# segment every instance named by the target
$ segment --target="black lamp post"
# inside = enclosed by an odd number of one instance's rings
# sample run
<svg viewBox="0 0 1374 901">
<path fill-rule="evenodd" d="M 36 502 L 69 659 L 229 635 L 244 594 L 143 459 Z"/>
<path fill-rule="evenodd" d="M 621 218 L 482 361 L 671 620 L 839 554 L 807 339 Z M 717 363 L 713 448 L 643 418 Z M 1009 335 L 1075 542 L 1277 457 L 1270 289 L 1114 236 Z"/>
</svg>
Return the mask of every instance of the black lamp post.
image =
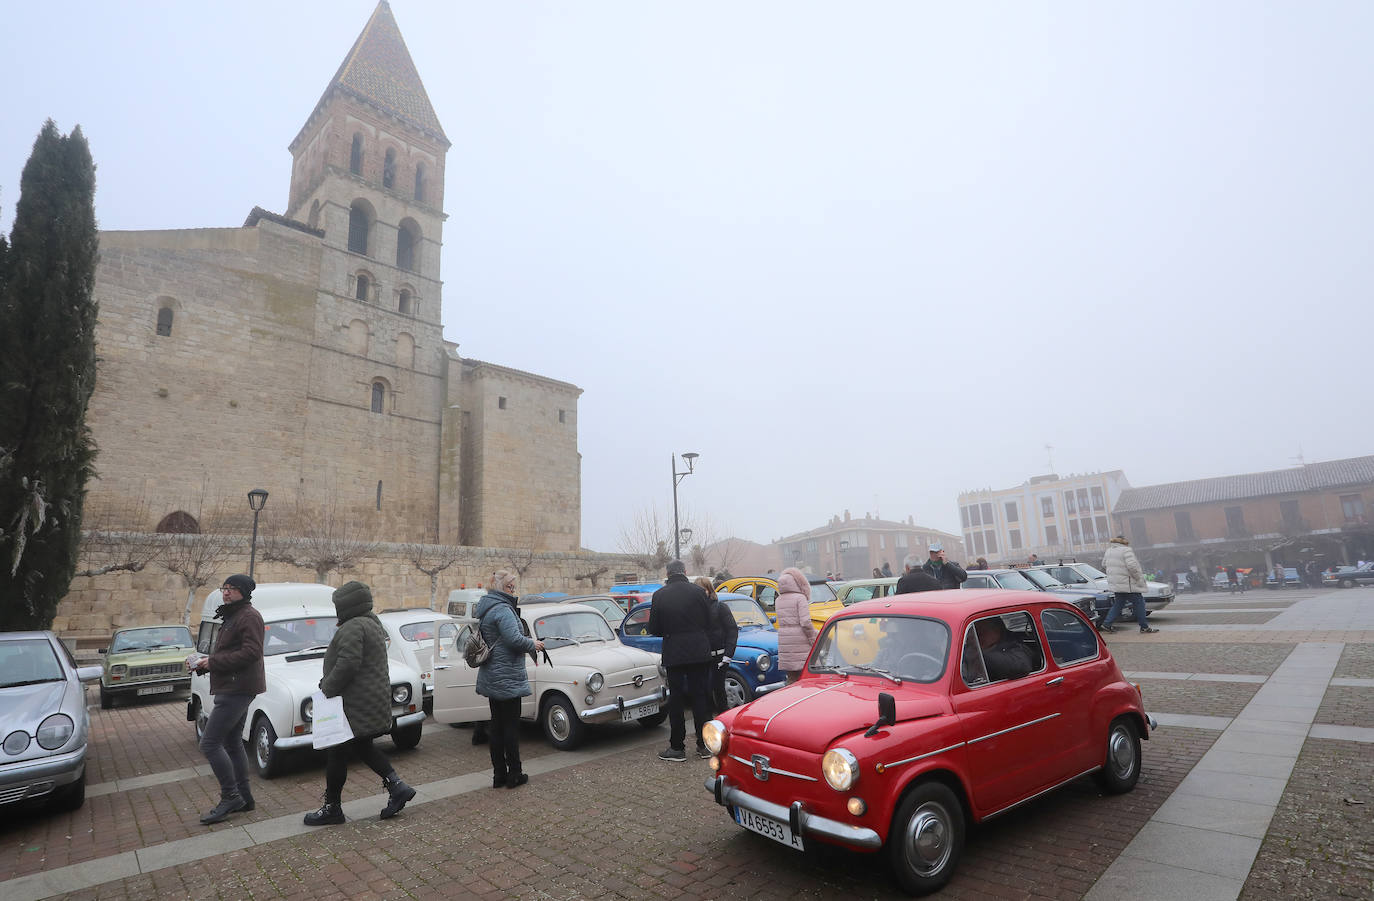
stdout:
<svg viewBox="0 0 1374 901">
<path fill-rule="evenodd" d="M 842 571 L 837 560 L 841 559 L 838 555 L 843 555 L 848 549 L 850 543 L 846 540 L 841 540 L 837 542 L 836 546 L 838 550 L 835 565 L 835 574 L 837 578 Z"/>
<path fill-rule="evenodd" d="M 258 517 L 265 504 L 269 494 L 266 490 L 259 488 L 248 491 L 247 495 L 250 508 L 254 513 L 253 529 L 250 547 L 250 558 L 249 577 L 253 578 L 254 574 L 256 545 L 258 530 Z"/>
<path fill-rule="evenodd" d="M 676 468 L 676 456 L 671 457 L 671 461 L 673 476 L 674 533 L 674 559 L 680 560 L 681 534 L 679 527 L 679 518 L 677 488 L 681 480 L 694 471 L 694 460 L 700 456 L 692 451 L 681 455 L 688 467 L 686 471 L 679 472 Z"/>
</svg>

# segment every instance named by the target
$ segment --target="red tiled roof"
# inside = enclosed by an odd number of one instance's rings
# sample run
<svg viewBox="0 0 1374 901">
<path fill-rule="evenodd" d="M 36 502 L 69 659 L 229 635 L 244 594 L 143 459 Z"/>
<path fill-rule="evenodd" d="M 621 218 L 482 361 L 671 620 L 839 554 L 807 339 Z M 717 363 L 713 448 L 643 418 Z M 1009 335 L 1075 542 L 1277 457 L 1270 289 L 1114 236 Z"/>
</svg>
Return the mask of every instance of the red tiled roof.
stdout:
<svg viewBox="0 0 1374 901">
<path fill-rule="evenodd" d="M 1374 486 L 1374 455 L 1305 465 L 1286 469 L 1130 488 L 1122 492 L 1112 512 L 1116 514 L 1277 495 L 1300 493 L 1351 486 Z"/>
</svg>

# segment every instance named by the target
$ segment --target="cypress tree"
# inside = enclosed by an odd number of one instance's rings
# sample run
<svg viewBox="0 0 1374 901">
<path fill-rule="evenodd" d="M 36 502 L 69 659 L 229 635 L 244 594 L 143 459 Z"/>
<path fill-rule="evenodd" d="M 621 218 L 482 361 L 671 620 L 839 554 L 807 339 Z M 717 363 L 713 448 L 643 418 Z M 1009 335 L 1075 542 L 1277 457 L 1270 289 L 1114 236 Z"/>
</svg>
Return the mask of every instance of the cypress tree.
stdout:
<svg viewBox="0 0 1374 901">
<path fill-rule="evenodd" d="M 48 629 L 75 573 L 87 479 L 91 475 L 95 449 L 84 417 L 96 377 L 95 333 L 97 309 L 93 294 L 98 241 L 94 208 L 95 166 L 79 126 L 64 137 L 50 119 L 44 124 L 23 171 L 8 247 L 0 246 L 0 630 Z"/>
</svg>

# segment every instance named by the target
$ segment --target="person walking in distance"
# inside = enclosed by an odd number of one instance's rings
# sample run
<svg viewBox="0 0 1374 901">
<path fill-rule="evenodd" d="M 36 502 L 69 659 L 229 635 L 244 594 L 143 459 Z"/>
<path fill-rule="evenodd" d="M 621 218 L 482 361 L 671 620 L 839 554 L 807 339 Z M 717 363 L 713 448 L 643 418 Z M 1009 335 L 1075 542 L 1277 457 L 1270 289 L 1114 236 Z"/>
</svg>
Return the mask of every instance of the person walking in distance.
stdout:
<svg viewBox="0 0 1374 901">
<path fill-rule="evenodd" d="M 790 567 L 783 570 L 778 579 L 778 596 L 775 603 L 778 637 L 778 665 L 785 672 L 788 685 L 796 682 L 808 656 L 817 634 L 809 613 L 810 586 L 807 578 L 798 568 Z"/>
<path fill-rule="evenodd" d="M 373 599 L 368 585 L 352 580 L 333 591 L 332 599 L 337 613 L 337 628 L 325 653 L 320 689 L 326 697 L 342 697 L 345 717 L 354 737 L 326 749 L 326 784 L 323 806 L 303 818 L 306 826 L 335 825 L 347 821 L 341 807 L 341 793 L 346 780 L 349 757 L 356 756 L 379 776 L 389 798 L 379 817 L 384 820 L 395 816 L 416 794 L 416 790 L 401 780 L 385 755 L 373 745 L 374 739 L 392 729 L 391 688 L 386 631 L 373 611 Z"/>
<path fill-rule="evenodd" d="M 714 630 L 706 594 L 702 588 L 687 579 L 684 562 L 672 559 L 666 566 L 666 583 L 652 595 L 648 629 L 650 634 L 662 637 L 662 662 L 666 670 L 668 689 L 669 746 L 657 756 L 666 761 L 685 762 L 685 703 L 691 703 L 698 757 L 710 757 L 701 736 L 701 729 L 710 717 L 710 664 Z"/>
<path fill-rule="evenodd" d="M 519 732 L 521 699 L 532 694 L 525 664 L 525 655 L 544 650 L 544 643 L 529 636 L 517 605 L 517 575 L 513 570 L 503 569 L 493 574 L 488 592 L 480 601 L 476 611 L 482 636 L 491 649 L 491 655 L 478 671 L 476 693 L 488 698 L 490 711 L 489 752 L 493 773 L 493 788 L 516 788 L 528 782 L 528 775 L 524 774 L 519 749 Z"/>
<path fill-rule="evenodd" d="M 209 675 L 211 696 L 214 702 L 199 745 L 220 785 L 220 801 L 199 820 L 206 825 L 223 822 L 231 813 L 256 809 L 248 779 L 247 759 L 242 738 L 247 711 L 253 699 L 266 690 L 263 646 L 265 629 L 261 614 L 251 605 L 251 596 L 256 587 L 254 580 L 243 573 L 227 577 L 220 590 L 223 603 L 217 607 L 213 618 L 222 621 L 211 654 L 195 663 L 195 673 Z"/>
<path fill-rule="evenodd" d="M 711 617 L 713 623 L 711 661 L 709 673 L 714 697 L 712 706 L 717 713 L 729 707 L 728 700 L 725 695 L 722 677 L 728 660 L 735 652 L 738 635 L 738 626 L 729 607 L 720 600 L 710 579 L 706 577 L 698 577 L 692 581 L 706 593 Z"/>
<path fill-rule="evenodd" d="M 1146 588 L 1146 578 L 1143 570 L 1127 539 L 1122 534 L 1111 539 L 1104 557 L 1103 567 L 1107 574 L 1109 588 L 1114 594 L 1112 605 L 1100 628 L 1104 632 L 1116 632 L 1114 625 L 1127 602 L 1134 604 L 1138 624 L 1142 635 L 1159 632 L 1148 625 L 1143 593 Z"/>
<path fill-rule="evenodd" d="M 937 542 L 930 545 L 928 551 L 929 558 L 924 564 L 922 569 L 939 582 L 942 589 L 957 589 L 967 578 L 967 574 L 964 569 L 957 564 L 947 560 L 945 552 L 941 543 Z"/>
</svg>

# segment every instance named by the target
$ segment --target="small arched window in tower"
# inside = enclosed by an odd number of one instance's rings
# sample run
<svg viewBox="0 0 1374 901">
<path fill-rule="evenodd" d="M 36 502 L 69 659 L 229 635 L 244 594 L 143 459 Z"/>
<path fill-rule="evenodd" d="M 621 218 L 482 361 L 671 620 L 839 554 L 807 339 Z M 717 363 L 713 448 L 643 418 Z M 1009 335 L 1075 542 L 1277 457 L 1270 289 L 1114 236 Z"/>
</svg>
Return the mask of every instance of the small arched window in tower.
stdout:
<svg viewBox="0 0 1374 901">
<path fill-rule="evenodd" d="M 175 511 L 162 518 L 156 527 L 156 533 L 173 534 L 200 534 L 199 526 L 196 518 L 184 511 Z"/>
<path fill-rule="evenodd" d="M 164 306 L 157 311 L 156 334 L 159 336 L 171 336 L 174 314 L 172 308 Z"/>
<path fill-rule="evenodd" d="M 394 187 L 396 171 L 396 155 L 394 149 L 389 148 L 386 152 L 384 159 L 383 174 L 382 182 L 384 188 L 390 189 Z"/>
<path fill-rule="evenodd" d="M 370 281 L 367 275 L 359 273 L 356 277 L 355 294 L 355 298 L 362 301 L 369 301 Z"/>
<path fill-rule="evenodd" d="M 414 189 L 414 199 L 422 203 L 425 199 L 424 195 L 426 170 L 423 163 L 418 163 L 415 170 Z"/>
<path fill-rule="evenodd" d="M 352 173 L 356 175 L 362 175 L 363 155 L 363 136 L 359 133 L 354 133 L 352 140 L 349 168 Z"/>
<path fill-rule="evenodd" d="M 397 235 L 396 267 L 408 271 L 417 271 L 419 251 L 419 229 L 413 220 L 408 219 L 401 222 Z"/>
<path fill-rule="evenodd" d="M 368 245 L 370 222 L 370 218 L 366 209 L 361 203 L 356 202 L 350 207 L 349 224 L 348 251 L 365 255 L 368 251 Z"/>
<path fill-rule="evenodd" d="M 386 389 L 384 383 L 380 381 L 374 381 L 371 387 L 371 412 L 376 413 L 383 413 L 384 409 Z"/>
<path fill-rule="evenodd" d="M 404 315 L 411 315 L 411 291 L 403 289 L 399 292 L 398 312 Z"/>
</svg>

